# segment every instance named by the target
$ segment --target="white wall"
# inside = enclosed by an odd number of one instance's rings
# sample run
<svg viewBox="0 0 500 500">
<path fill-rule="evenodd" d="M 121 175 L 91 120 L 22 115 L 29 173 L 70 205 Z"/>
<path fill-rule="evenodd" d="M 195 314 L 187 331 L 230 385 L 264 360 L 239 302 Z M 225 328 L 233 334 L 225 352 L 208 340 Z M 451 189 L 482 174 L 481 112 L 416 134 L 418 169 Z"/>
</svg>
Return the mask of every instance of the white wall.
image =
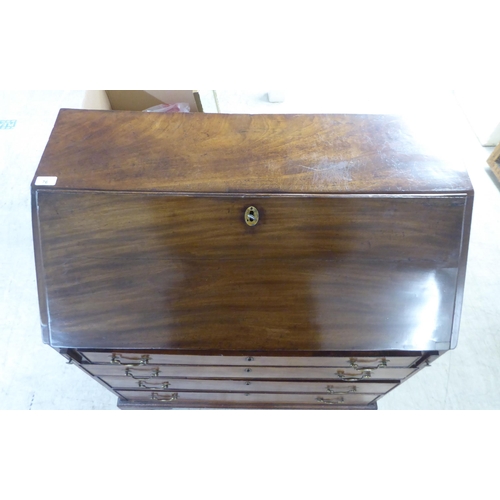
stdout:
<svg viewBox="0 0 500 500">
<path fill-rule="evenodd" d="M 500 141 L 500 100 L 498 97 L 498 91 L 494 92 L 493 89 L 477 87 L 473 89 L 463 89 L 454 91 L 456 98 L 477 138 L 482 146 L 496 146 Z"/>
</svg>

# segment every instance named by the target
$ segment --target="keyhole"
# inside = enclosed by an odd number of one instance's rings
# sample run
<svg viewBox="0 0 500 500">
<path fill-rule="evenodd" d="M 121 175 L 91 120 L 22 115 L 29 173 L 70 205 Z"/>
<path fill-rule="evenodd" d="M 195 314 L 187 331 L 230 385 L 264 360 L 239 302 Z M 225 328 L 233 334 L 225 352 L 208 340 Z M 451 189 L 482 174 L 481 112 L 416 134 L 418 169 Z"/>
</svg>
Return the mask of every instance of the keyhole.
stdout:
<svg viewBox="0 0 500 500">
<path fill-rule="evenodd" d="M 251 206 L 246 209 L 245 214 L 245 221 L 247 225 L 251 226 L 255 226 L 259 221 L 259 214 L 258 209 L 253 206 Z"/>
</svg>

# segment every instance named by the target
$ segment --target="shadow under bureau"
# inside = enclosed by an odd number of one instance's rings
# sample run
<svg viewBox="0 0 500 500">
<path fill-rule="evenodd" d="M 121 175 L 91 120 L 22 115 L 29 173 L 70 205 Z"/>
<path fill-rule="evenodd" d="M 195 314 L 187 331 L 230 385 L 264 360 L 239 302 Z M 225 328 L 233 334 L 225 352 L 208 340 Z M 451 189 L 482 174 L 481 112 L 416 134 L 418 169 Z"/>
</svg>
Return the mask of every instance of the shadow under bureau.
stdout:
<svg viewBox="0 0 500 500">
<path fill-rule="evenodd" d="M 401 117 L 380 115 L 268 115 L 164 114 L 118 111 L 61 110 L 32 183 L 33 230 L 43 340 L 117 396 L 120 409 L 216 408 L 377 409 L 377 400 L 457 344 L 474 192 L 464 168 L 443 156 L 430 129 Z"/>
</svg>

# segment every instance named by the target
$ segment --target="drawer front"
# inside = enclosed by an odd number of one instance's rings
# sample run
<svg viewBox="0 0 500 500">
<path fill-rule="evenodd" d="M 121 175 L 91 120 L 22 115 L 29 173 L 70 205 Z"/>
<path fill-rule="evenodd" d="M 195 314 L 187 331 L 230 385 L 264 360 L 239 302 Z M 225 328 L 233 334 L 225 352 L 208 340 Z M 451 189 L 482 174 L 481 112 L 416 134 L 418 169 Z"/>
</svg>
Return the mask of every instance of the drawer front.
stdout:
<svg viewBox="0 0 500 500">
<path fill-rule="evenodd" d="M 158 377 L 147 380 L 136 380 L 130 377 L 104 377 L 100 379 L 116 390 L 124 389 L 149 390 L 187 391 L 256 392 L 287 393 L 315 393 L 327 395 L 332 394 L 384 394 L 396 387 L 397 383 L 364 383 L 326 382 L 290 382 L 250 380 L 223 380 L 201 379 L 182 379 Z"/>
<path fill-rule="evenodd" d="M 409 350 L 435 350 L 436 343 L 449 344 L 450 340 L 463 225 L 465 196 L 395 197 L 351 196 L 313 197 L 291 196 L 174 196 L 160 194 L 42 191 L 38 193 L 40 234 L 47 304 L 50 311 L 50 345 L 61 348 L 132 349 L 238 350 L 243 351 L 390 350 L 399 345 Z M 260 210 L 260 222 L 251 228 L 243 221 L 246 208 L 252 204 Z"/>
<path fill-rule="evenodd" d="M 144 364 L 151 365 L 162 364 L 171 365 L 202 365 L 225 366 L 269 366 L 342 367 L 348 368 L 355 367 L 371 368 L 383 365 L 390 367 L 409 367 L 419 360 L 420 356 L 354 357 L 321 357 L 299 356 L 289 357 L 267 356 L 233 356 L 213 355 L 209 356 L 199 355 L 144 354 L 121 352 L 108 353 L 83 351 L 82 354 L 92 363 L 107 363 L 121 365 L 140 365 Z"/>
<path fill-rule="evenodd" d="M 263 393 L 185 392 L 159 391 L 121 391 L 117 393 L 123 398 L 130 401 L 148 402 L 163 405 L 182 407 L 184 405 L 188 406 L 191 404 L 228 405 L 232 404 L 246 406 L 254 404 L 281 405 L 287 404 L 294 405 L 315 405 L 319 407 L 355 405 L 367 405 L 375 401 L 379 396 L 366 394 L 331 395 L 327 396 L 308 394 L 267 394 Z"/>
<path fill-rule="evenodd" d="M 418 369 L 402 368 L 383 368 L 371 371 L 339 368 L 303 367 L 264 367 L 224 366 L 220 367 L 214 366 L 159 365 L 129 367 L 112 365 L 85 365 L 81 366 L 92 374 L 98 376 L 127 376 L 131 378 L 149 380 L 157 377 L 200 378 L 214 378 L 231 379 L 235 378 L 250 379 L 265 379 L 330 380 L 354 382 L 365 380 L 402 380 Z"/>
</svg>

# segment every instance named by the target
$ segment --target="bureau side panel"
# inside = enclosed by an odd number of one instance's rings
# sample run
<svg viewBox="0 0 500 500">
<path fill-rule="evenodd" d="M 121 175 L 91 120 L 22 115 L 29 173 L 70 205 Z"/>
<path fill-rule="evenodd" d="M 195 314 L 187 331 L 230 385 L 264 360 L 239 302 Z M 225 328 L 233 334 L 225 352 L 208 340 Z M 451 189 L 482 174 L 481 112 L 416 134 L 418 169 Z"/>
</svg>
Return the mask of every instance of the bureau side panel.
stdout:
<svg viewBox="0 0 500 500">
<path fill-rule="evenodd" d="M 37 193 L 36 189 L 32 186 L 31 193 L 32 228 L 36 276 L 37 285 L 40 317 L 40 321 L 43 343 L 49 343 L 49 337 L 48 316 L 45 277 L 43 266 L 43 259 L 42 255 L 40 233 L 38 213 L 38 206 Z"/>
<path fill-rule="evenodd" d="M 471 228 L 474 197 L 473 190 L 468 195 L 464 208 L 464 212 L 462 234 L 461 246 L 457 284 L 457 288 L 455 304 L 453 325 L 451 343 L 450 348 L 453 349 L 457 346 L 459 334 L 465 285 L 467 263 Z"/>
<path fill-rule="evenodd" d="M 430 350 L 450 342 L 459 261 L 465 197 L 332 197 L 316 198 L 294 197 L 206 197 L 139 194 L 56 192 L 39 192 L 39 214 L 51 344 L 58 347 L 118 349 L 273 350 Z M 260 209 L 260 222 L 252 228 L 244 223 L 244 212 L 250 204 Z"/>
</svg>

